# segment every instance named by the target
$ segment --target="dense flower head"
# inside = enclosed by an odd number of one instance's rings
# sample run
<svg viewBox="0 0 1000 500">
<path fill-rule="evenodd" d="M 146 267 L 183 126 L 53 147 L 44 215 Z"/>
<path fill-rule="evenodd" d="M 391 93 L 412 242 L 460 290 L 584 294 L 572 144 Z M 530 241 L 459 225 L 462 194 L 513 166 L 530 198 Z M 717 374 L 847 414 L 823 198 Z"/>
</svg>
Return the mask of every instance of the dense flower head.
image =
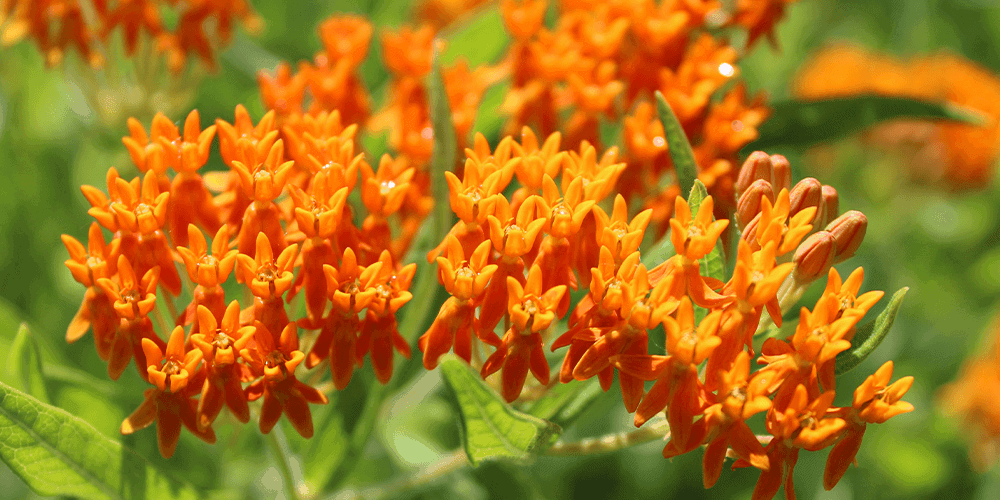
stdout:
<svg viewBox="0 0 1000 500">
<path fill-rule="evenodd" d="M 797 453 L 832 447 L 824 484 L 832 488 L 856 455 L 865 427 L 913 409 L 902 399 L 913 378 L 891 382 L 891 363 L 863 383 L 849 407 L 835 407 L 837 356 L 850 348 L 860 321 L 883 293 L 861 291 L 861 268 L 843 280 L 833 266 L 853 255 L 866 235 L 867 219 L 859 211 L 841 213 L 835 189 L 809 177 L 793 185 L 788 159 L 756 151 L 738 168 L 737 152 L 754 139 L 768 110 L 741 85 L 729 85 L 738 72 L 738 51 L 713 28 L 741 26 L 750 32 L 750 43 L 770 34 L 788 1 L 736 2 L 724 8 L 714 2 L 593 2 L 565 1 L 553 25 L 544 24 L 545 2 L 503 1 L 502 14 L 514 38 L 504 62 L 495 67 L 456 64 L 441 70 L 460 159 L 431 174 L 436 135 L 429 107 L 437 23 L 379 34 L 390 75 L 388 101 L 374 113 L 359 71 L 375 32 L 367 19 L 337 15 L 319 25 L 322 48 L 311 61 L 259 74 L 260 97 L 268 111 L 255 122 L 244 105 L 203 130 L 196 110 L 179 127 L 159 113 L 149 126 L 131 119 L 123 143 L 140 179 L 109 169 L 105 189 L 83 187 L 93 218 L 87 246 L 65 235 L 70 273 L 88 290 L 66 337 L 74 342 L 91 329 L 110 376 L 117 380 L 133 358 L 147 388 L 143 404 L 120 427 L 127 434 L 156 422 L 161 454 L 171 456 L 182 427 L 208 442 L 216 440 L 212 427 L 225 407 L 241 423 L 255 417 L 263 434 L 284 418 L 306 439 L 314 434 L 311 405 L 328 404 L 327 391 L 345 389 L 368 359 L 377 382 L 390 383 L 397 353 L 409 358 L 415 340 L 424 367 L 433 370 L 448 351 L 469 363 L 511 404 L 560 383 L 593 379 L 607 392 L 617 377 L 624 406 L 639 427 L 662 413 L 671 431 L 662 453 L 667 459 L 706 446 L 703 463 L 706 488 L 716 483 L 730 447 L 740 466 L 762 470 L 754 498 L 771 498 L 783 484 L 790 498 Z M 653 113 L 652 92 L 662 92 L 692 142 L 699 179 L 691 193 L 679 193 L 662 124 Z M 504 107 L 518 136 L 504 136 L 494 144 L 471 129 L 484 89 L 505 77 L 511 82 Z M 429 270 L 418 283 L 437 281 L 445 297 L 423 333 L 399 321 L 415 297 L 410 289 L 419 267 Z M 777 329 L 811 282 L 828 277 L 819 300 L 801 310 L 793 333 L 778 339 Z M 622 148 L 602 144 L 600 123 L 623 122 Z M 194 19 L 180 18 L 195 40 L 167 46 L 204 55 Z M 386 155 L 369 155 L 366 137 L 388 128 Z M 223 171 L 206 172 L 217 136 Z M 768 436 L 758 439 L 747 420 L 761 413 Z M 244 13 L 235 1 L 218 28 L 225 38 L 230 18 Z M 563 356 L 555 374 L 546 357 L 546 348 Z M 242 285 L 242 301 L 231 298 L 230 279 Z M 426 220 L 437 204 L 450 217 Z M 434 238 L 427 222 L 444 223 Z M 152 318 L 174 329 L 157 332 Z"/>
</svg>

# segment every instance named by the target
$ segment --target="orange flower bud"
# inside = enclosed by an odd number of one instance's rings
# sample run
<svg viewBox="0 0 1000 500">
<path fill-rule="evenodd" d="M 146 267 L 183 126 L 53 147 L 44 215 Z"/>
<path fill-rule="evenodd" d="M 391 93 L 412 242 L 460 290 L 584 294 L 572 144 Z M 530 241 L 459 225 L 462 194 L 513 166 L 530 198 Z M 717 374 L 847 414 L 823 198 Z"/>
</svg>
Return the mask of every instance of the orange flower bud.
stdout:
<svg viewBox="0 0 1000 500">
<path fill-rule="evenodd" d="M 796 265 L 795 272 L 796 279 L 801 282 L 810 282 L 828 273 L 837 255 L 837 245 L 833 234 L 826 231 L 821 231 L 808 237 L 797 249 L 793 259 Z"/>
<path fill-rule="evenodd" d="M 738 176 L 736 183 L 736 191 L 741 194 L 745 191 L 757 180 L 763 180 L 770 181 L 773 179 L 771 158 L 763 151 L 754 151 L 746 160 L 740 170 Z"/>
<path fill-rule="evenodd" d="M 770 157 L 772 168 L 772 184 L 775 190 L 788 189 L 791 187 L 791 166 L 787 159 L 781 155 L 773 155 Z"/>
<path fill-rule="evenodd" d="M 823 216 L 817 225 L 825 225 L 834 220 L 839 213 L 839 197 L 837 191 L 834 187 L 827 185 L 822 185 L 823 208 Z"/>
<path fill-rule="evenodd" d="M 816 212 L 811 222 L 814 228 L 818 228 L 821 220 L 825 211 L 822 194 L 822 184 L 814 178 L 809 177 L 801 180 L 790 190 L 790 214 L 794 215 L 809 207 L 816 207 Z"/>
<path fill-rule="evenodd" d="M 775 201 L 774 192 L 769 180 L 763 179 L 757 179 L 743 192 L 739 199 L 737 207 L 737 220 L 741 228 L 746 226 L 760 213 L 761 197 L 767 197 L 772 203 Z"/>
<path fill-rule="evenodd" d="M 854 254 L 861 244 L 866 233 L 867 227 L 867 218 L 863 213 L 853 210 L 845 213 L 829 224 L 826 228 L 833 236 L 836 241 L 837 251 L 837 259 L 834 263 L 839 263 L 854 255 Z"/>
</svg>

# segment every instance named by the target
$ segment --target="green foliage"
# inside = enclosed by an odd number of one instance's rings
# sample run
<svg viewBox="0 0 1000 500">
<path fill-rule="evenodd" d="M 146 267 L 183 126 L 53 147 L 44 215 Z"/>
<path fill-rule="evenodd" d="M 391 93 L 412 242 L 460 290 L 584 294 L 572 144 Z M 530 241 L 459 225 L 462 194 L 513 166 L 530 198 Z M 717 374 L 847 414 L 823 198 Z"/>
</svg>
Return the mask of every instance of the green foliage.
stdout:
<svg viewBox="0 0 1000 500">
<path fill-rule="evenodd" d="M 572 381 L 567 384 L 558 384 L 549 389 L 543 397 L 527 405 L 525 409 L 530 414 L 554 423 L 562 427 L 569 427 L 598 398 L 605 394 L 596 378 L 583 381 Z"/>
<path fill-rule="evenodd" d="M 841 138 L 882 122 L 902 118 L 954 120 L 965 123 L 980 124 L 983 118 L 977 113 L 949 103 L 937 103 L 906 98 L 867 95 L 863 96 L 810 101 L 786 101 L 772 104 L 772 116 L 759 127 L 759 138 L 745 147 L 744 152 L 769 149 L 780 146 L 802 147 Z"/>
<path fill-rule="evenodd" d="M 517 411 L 504 402 L 466 363 L 454 357 L 441 361 L 440 368 L 443 379 L 454 395 L 457 412 L 460 418 L 463 445 L 470 462 L 474 465 L 491 460 L 530 461 L 535 451 L 551 445 L 562 432 L 558 425 L 528 414 Z"/>
<path fill-rule="evenodd" d="M 189 499 L 200 497 L 193 488 L 158 471 L 141 457 L 101 434 L 89 424 L 59 408 L 47 405 L 0 382 L 0 433 L 3 437 L 0 447 L 0 458 L 37 493 L 44 495 L 68 495 L 83 498 L 104 499 Z"/>
<path fill-rule="evenodd" d="M 664 129 L 671 159 L 674 165 L 680 188 L 682 193 L 689 192 L 697 178 L 698 170 L 693 151 L 689 141 L 675 114 L 661 93 L 657 90 L 656 95 L 658 115 Z"/>
<path fill-rule="evenodd" d="M 449 230 L 453 217 L 450 205 L 448 185 L 445 179 L 444 172 L 453 170 L 456 164 L 457 142 L 452 116 L 441 69 L 440 52 L 436 48 L 429 77 L 428 86 L 430 113 L 434 137 L 431 177 L 431 188 L 435 201 L 433 216 L 435 223 L 435 236 L 439 236 L 438 241 L 442 240 Z"/>
<path fill-rule="evenodd" d="M 41 354 L 37 343 L 26 323 L 22 323 L 19 327 L 13 343 L 9 352 L 5 368 L 6 372 L 6 380 L 12 381 L 14 387 L 35 397 L 45 403 L 50 403 L 49 394 L 43 374 Z"/>
<path fill-rule="evenodd" d="M 884 310 L 873 320 L 858 328 L 852 342 L 852 348 L 837 355 L 835 371 L 838 376 L 853 369 L 873 353 L 876 348 L 884 341 L 892 326 L 904 298 L 909 288 L 905 287 L 895 293 Z"/>
</svg>

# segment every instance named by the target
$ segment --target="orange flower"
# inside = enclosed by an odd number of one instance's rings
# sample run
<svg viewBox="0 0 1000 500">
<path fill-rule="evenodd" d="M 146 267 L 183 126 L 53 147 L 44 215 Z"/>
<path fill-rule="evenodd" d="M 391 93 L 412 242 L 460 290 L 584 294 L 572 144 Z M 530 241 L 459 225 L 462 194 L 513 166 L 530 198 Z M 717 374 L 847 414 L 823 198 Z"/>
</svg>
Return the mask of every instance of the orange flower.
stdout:
<svg viewBox="0 0 1000 500">
<path fill-rule="evenodd" d="M 542 386 L 549 383 L 549 366 L 544 354 L 544 343 L 541 334 L 550 327 L 556 316 L 554 311 L 566 290 L 564 284 L 543 290 L 542 270 L 536 264 L 530 268 L 526 284 L 523 288 L 518 280 L 513 277 L 507 276 L 508 303 L 507 309 L 513 324 L 505 334 L 498 348 L 484 363 L 481 372 L 483 379 L 501 369 L 501 392 L 506 402 L 512 402 L 518 398 L 525 382 L 529 369 Z"/>
<path fill-rule="evenodd" d="M 205 442 L 213 444 L 217 438 L 210 427 L 202 429 L 195 424 L 195 402 L 191 397 L 192 390 L 196 390 L 198 383 L 194 382 L 203 374 L 195 370 L 202 359 L 202 352 L 197 349 L 185 350 L 184 328 L 178 326 L 172 331 L 164 353 L 162 346 L 148 338 L 143 338 L 142 343 L 149 381 L 157 387 L 145 390 L 144 401 L 121 425 L 120 432 L 127 435 L 146 427 L 156 421 L 157 425 L 157 439 L 160 452 L 166 458 L 170 458 L 175 451 L 182 425 Z"/>
<path fill-rule="evenodd" d="M 213 314 L 205 306 L 198 306 L 197 311 L 199 333 L 192 333 L 189 340 L 204 355 L 206 378 L 197 407 L 197 424 L 199 429 L 205 429 L 211 426 L 225 404 L 234 416 L 241 422 L 245 423 L 249 421 L 250 415 L 246 397 L 242 388 L 244 376 L 243 368 L 237 363 L 239 352 L 247 346 L 255 331 L 251 326 L 240 328 L 239 321 L 240 312 L 239 303 L 233 300 L 226 309 L 220 325 Z"/>
<path fill-rule="evenodd" d="M 117 265 L 119 240 L 115 239 L 107 246 L 100 228 L 96 222 L 92 222 L 89 230 L 88 245 L 86 249 L 79 241 L 68 235 L 62 235 L 62 240 L 71 258 L 64 262 L 76 281 L 87 287 L 87 291 L 79 309 L 67 329 L 66 339 L 70 344 L 82 337 L 89 329 L 93 328 L 95 346 L 100 357 L 104 360 L 108 359 L 118 322 L 116 313 L 108 296 L 99 289 L 98 280 L 110 278 L 117 272 Z"/>
<path fill-rule="evenodd" d="M 384 385 L 389 381 L 393 372 L 393 347 L 405 357 L 410 358 L 411 350 L 406 339 L 399 333 L 396 318 L 397 311 L 412 299 L 412 295 L 408 290 L 416 270 L 416 264 L 410 264 L 397 270 L 388 250 L 383 250 L 379 260 L 380 266 L 377 270 L 375 293 L 361 328 L 358 340 L 357 359 L 359 366 L 363 364 L 363 359 L 366 354 L 371 353 L 372 367 L 377 379 Z"/>
<path fill-rule="evenodd" d="M 277 339 L 260 320 L 254 322 L 256 347 L 252 349 L 240 349 L 240 355 L 255 375 L 262 376 L 247 387 L 245 391 L 249 401 L 254 401 L 262 396 L 264 400 L 261 410 L 259 425 L 260 431 L 265 434 L 270 432 L 283 413 L 295 429 L 305 438 L 311 438 L 314 431 L 309 404 L 328 404 L 328 399 L 314 388 L 296 379 L 294 371 L 306 356 L 298 349 L 297 329 L 294 323 L 288 323 Z"/>
<path fill-rule="evenodd" d="M 268 325 L 287 324 L 288 319 L 281 296 L 291 288 L 294 279 L 292 271 L 299 246 L 293 244 L 285 248 L 275 260 L 272 250 L 272 246 L 263 232 L 258 232 L 256 240 L 256 251 L 254 259 L 243 253 L 237 254 L 237 260 L 244 280 L 255 297 L 254 308 L 254 318 Z"/>
</svg>

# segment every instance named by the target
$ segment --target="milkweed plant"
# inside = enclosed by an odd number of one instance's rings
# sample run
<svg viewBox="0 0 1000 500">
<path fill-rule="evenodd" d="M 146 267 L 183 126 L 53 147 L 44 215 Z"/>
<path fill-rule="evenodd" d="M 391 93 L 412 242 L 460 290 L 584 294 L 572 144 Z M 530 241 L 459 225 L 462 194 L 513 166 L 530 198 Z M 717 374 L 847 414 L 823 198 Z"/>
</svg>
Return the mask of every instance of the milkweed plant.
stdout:
<svg viewBox="0 0 1000 500">
<path fill-rule="evenodd" d="M 826 131 L 803 117 L 821 106 L 854 106 L 876 121 L 911 115 L 967 124 L 970 113 L 927 96 L 825 96 L 774 104 L 741 82 L 740 58 L 759 43 L 777 43 L 776 27 L 794 0 L 738 1 L 569 0 L 425 1 L 409 26 L 387 29 L 358 14 L 337 14 L 318 23 L 320 50 L 312 60 L 280 62 L 257 73 L 259 100 L 225 103 L 234 114 L 207 118 L 169 90 L 177 81 L 226 77 L 216 57 L 241 29 L 246 43 L 269 24 L 243 0 L 5 0 L 0 5 L 2 39 L 34 43 L 54 71 L 79 59 L 77 74 L 110 74 L 131 63 L 145 88 L 161 84 L 162 105 L 106 125 L 121 132 L 122 165 L 86 165 L 106 174 L 104 184 L 80 186 L 92 220 L 88 228 L 65 228 L 66 270 L 79 285 L 80 306 L 65 332 L 72 353 L 94 349 L 108 369 L 98 377 L 143 386 L 119 429 L 128 444 L 153 440 L 163 458 L 175 461 L 239 445 L 249 433 L 264 446 L 254 455 L 275 464 L 286 498 L 326 498 L 354 485 L 365 495 L 385 497 L 484 461 L 528 462 L 540 456 L 596 455 L 659 440 L 664 461 L 689 453 L 701 459 L 704 488 L 715 486 L 726 466 L 756 473 L 752 499 L 795 498 L 795 466 L 802 453 L 826 456 L 821 485 L 830 491 L 852 470 L 868 428 L 915 409 L 904 399 L 914 380 L 886 360 L 857 387 L 839 379 L 872 354 L 889 332 L 906 291 L 868 290 L 861 266 L 838 272 L 864 242 L 868 221 L 888 216 L 842 208 L 836 187 L 792 174 L 799 170 L 785 156 L 764 152 L 793 131 L 818 142 Z M 18 333 L 20 388 L 0 385 L 0 458 L 38 494 L 89 498 L 191 498 L 216 495 L 159 469 L 157 464 L 47 401 L 37 348 L 27 328 Z M 392 418 L 385 405 L 412 392 L 425 372 L 437 373 L 460 437 L 441 461 L 396 479 L 388 490 L 351 481 L 353 471 L 364 466 L 376 420 Z M 442 63 L 442 53 L 468 17 L 486 15 L 501 18 L 507 45 L 491 64 Z M 634 428 L 606 435 L 581 435 L 582 423 L 606 417 L 585 410 L 607 397 Z M 389 76 L 383 93 L 362 77 L 362 64 L 382 64 Z M 206 443 L 177 446 L 190 435 Z"/>
</svg>

